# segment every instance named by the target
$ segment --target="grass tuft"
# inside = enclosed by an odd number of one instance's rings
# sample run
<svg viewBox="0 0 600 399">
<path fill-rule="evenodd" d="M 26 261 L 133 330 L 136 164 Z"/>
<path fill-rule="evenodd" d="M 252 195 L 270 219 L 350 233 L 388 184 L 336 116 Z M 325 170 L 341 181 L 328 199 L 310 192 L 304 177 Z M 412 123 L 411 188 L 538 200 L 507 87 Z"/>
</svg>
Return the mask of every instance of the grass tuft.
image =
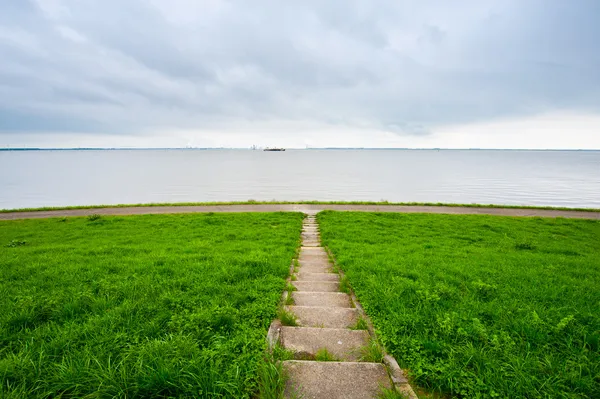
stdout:
<svg viewBox="0 0 600 399">
<path fill-rule="evenodd" d="M 257 370 L 258 378 L 258 399 L 284 399 L 285 387 L 288 376 L 285 370 L 284 371 L 282 360 L 288 360 L 292 358 L 287 352 L 278 345 L 276 345 L 272 354 L 268 353 L 260 364 Z"/>
<path fill-rule="evenodd" d="M 296 291 L 297 291 L 297 289 L 294 285 L 289 282 L 287 282 L 285 290 L 289 292 L 290 293 Z"/>
<path fill-rule="evenodd" d="M 350 329 L 355 330 L 368 330 L 368 324 L 365 318 L 363 317 L 359 317 L 354 325 L 350 326 Z"/>
<path fill-rule="evenodd" d="M 26 245 L 27 243 L 27 241 L 21 240 L 12 240 L 5 246 L 8 248 L 14 248 Z"/>
<path fill-rule="evenodd" d="M 286 297 L 284 304 L 287 306 L 290 306 L 295 304 L 294 298 L 293 297 L 290 292 L 287 292 Z"/>
<path fill-rule="evenodd" d="M 347 276 L 345 275 L 340 278 L 340 282 L 339 286 L 340 291 L 345 293 L 350 295 L 351 291 L 350 283 Z"/>
<path fill-rule="evenodd" d="M 408 396 L 400 392 L 394 388 L 381 388 L 379 393 L 377 397 L 377 399 L 408 399 Z"/>
<path fill-rule="evenodd" d="M 280 309 L 277 316 L 283 326 L 298 326 L 297 317 L 291 312 L 287 310 L 282 308 L 283 309 Z"/>
<path fill-rule="evenodd" d="M 325 362 L 330 361 L 339 361 L 339 359 L 337 358 L 332 354 L 325 348 L 321 348 L 316 352 L 314 357 L 316 362 L 317 361 L 321 361 Z"/>
<path fill-rule="evenodd" d="M 92 214 L 88 216 L 87 217 L 88 221 L 92 222 L 97 221 L 101 219 L 101 215 L 97 214 Z"/>
<path fill-rule="evenodd" d="M 383 362 L 384 354 L 383 349 L 380 345 L 375 338 L 371 338 L 367 344 L 361 348 L 361 361 L 368 362 L 379 363 Z"/>
</svg>

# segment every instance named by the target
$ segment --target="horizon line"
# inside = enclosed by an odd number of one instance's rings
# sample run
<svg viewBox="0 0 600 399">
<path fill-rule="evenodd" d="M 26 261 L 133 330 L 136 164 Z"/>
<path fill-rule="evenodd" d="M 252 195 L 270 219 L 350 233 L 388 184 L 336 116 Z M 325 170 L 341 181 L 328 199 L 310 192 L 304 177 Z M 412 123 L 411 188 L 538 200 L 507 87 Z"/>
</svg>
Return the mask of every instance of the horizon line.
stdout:
<svg viewBox="0 0 600 399">
<path fill-rule="evenodd" d="M 434 147 L 309 147 L 305 148 L 299 147 L 276 147 L 288 150 L 400 150 L 459 151 L 469 150 L 480 151 L 600 151 L 600 147 L 596 149 L 592 148 L 549 148 L 545 149 L 541 148 L 486 148 L 474 147 L 456 148 Z M 104 150 L 108 151 L 113 150 L 238 150 L 261 151 L 265 148 L 231 147 L 50 147 L 46 148 L 42 147 L 0 147 L 0 151 L 85 151 Z"/>
</svg>

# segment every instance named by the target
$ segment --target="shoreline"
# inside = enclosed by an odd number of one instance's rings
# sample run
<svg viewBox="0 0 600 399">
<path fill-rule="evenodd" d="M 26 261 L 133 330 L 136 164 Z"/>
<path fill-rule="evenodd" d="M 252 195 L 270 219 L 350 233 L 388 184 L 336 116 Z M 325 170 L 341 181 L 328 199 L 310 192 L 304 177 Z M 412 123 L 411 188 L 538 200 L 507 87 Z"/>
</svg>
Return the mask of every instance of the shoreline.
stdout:
<svg viewBox="0 0 600 399">
<path fill-rule="evenodd" d="M 473 204 L 439 204 L 417 203 L 361 202 L 321 202 L 315 201 L 293 202 L 269 202 L 245 201 L 243 202 L 183 203 L 173 204 L 151 204 L 78 206 L 72 207 L 52 207 L 4 210 L 0 210 L 0 220 L 8 220 L 42 218 L 88 216 L 92 214 L 120 216 L 125 215 L 161 214 L 225 212 L 299 212 L 314 214 L 324 210 L 370 212 L 427 213 L 466 215 L 485 215 L 531 217 L 556 217 L 600 220 L 600 209 L 548 207 L 491 205 Z"/>
<path fill-rule="evenodd" d="M 388 206 L 417 206 L 440 207 L 481 208 L 550 210 L 591 212 L 600 212 L 600 208 L 572 207 L 550 206 L 520 205 L 484 204 L 443 203 L 439 202 L 400 202 L 378 201 L 275 201 L 258 201 L 250 199 L 246 201 L 209 201 L 205 202 L 145 203 L 121 204 L 100 204 L 65 206 L 55 206 L 24 208 L 20 208 L 0 209 L 0 213 L 29 212 L 64 210 L 90 209 L 126 208 L 149 207 L 168 207 L 205 206 L 255 205 L 365 205 Z"/>
</svg>

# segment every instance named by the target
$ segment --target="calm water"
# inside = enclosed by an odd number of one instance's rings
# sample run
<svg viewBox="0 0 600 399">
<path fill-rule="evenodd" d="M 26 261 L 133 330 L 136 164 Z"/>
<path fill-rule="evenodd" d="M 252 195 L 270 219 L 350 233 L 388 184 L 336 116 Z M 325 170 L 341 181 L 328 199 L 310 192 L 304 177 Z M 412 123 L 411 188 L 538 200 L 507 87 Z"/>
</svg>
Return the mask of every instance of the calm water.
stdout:
<svg viewBox="0 0 600 399">
<path fill-rule="evenodd" d="M 372 150 L 289 150 L 285 152 L 270 152 L 243 150 L 120 150 L 116 151 L 50 151 L 0 152 L 0 208 L 14 208 L 71 205 L 163 202 L 191 202 L 249 200 L 386 200 L 396 202 L 438 202 L 543 205 L 600 208 L 600 152 L 552 151 Z"/>
</svg>

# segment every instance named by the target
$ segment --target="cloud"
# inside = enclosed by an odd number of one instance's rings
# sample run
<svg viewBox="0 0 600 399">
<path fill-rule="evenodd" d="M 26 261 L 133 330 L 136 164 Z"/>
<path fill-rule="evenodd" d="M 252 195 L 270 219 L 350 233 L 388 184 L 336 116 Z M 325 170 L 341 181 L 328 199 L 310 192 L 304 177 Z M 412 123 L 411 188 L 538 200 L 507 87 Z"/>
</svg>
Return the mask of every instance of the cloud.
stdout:
<svg viewBox="0 0 600 399">
<path fill-rule="evenodd" d="M 143 134 L 162 129 L 237 132 L 250 128 L 281 126 L 281 135 L 312 128 L 328 128 L 389 132 L 402 136 L 426 136 L 451 126 L 569 111 L 587 114 L 600 114 L 600 44 L 600 28 L 595 21 L 600 5 L 596 0 L 565 2 L 560 0 L 446 1 L 308 1 L 295 3 L 260 0 L 255 2 L 215 0 L 105 0 L 18 0 L 0 4 L 0 116 L 0 132 L 58 132 Z"/>
</svg>

